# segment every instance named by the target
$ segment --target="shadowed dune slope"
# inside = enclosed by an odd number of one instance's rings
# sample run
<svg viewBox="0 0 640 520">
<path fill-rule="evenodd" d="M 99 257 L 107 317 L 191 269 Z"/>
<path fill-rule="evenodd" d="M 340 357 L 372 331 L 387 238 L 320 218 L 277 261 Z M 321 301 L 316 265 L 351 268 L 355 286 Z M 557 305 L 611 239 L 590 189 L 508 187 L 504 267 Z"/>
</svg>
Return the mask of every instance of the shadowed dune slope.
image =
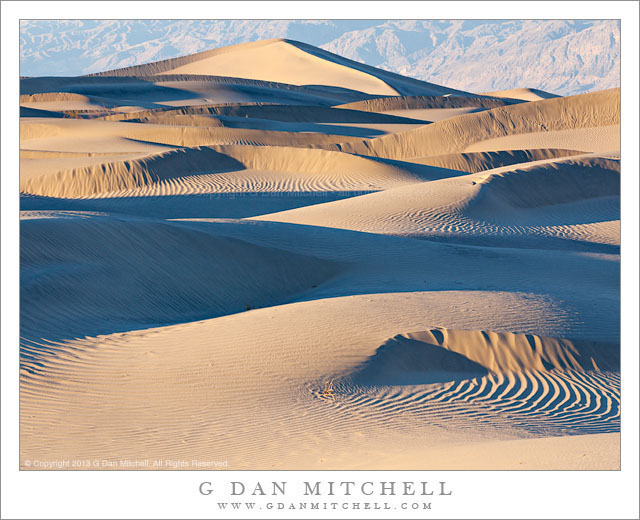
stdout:
<svg viewBox="0 0 640 520">
<path fill-rule="evenodd" d="M 514 208 L 534 208 L 600 197 L 620 196 L 620 160 L 589 156 L 579 158 L 553 161 L 542 164 L 536 164 L 513 170 L 489 174 L 480 184 L 480 191 L 472 207 L 476 211 L 482 206 L 487 213 L 497 213 L 501 209 L 496 206 L 498 199 Z"/>
<path fill-rule="evenodd" d="M 436 328 L 427 331 L 397 335 L 379 348 L 374 355 L 355 369 L 348 378 L 355 384 L 376 385 L 395 385 L 426 384 L 510 372 L 561 370 L 574 370 L 578 371 L 597 370 L 617 371 L 620 367 L 620 353 L 618 344 L 579 341 L 575 342 L 566 339 L 542 337 L 530 334 L 517 334 L 502 332 L 455 330 Z"/>
<path fill-rule="evenodd" d="M 510 165 L 583 154 L 578 150 L 555 149 L 532 149 L 530 150 L 511 150 L 484 152 L 456 153 L 412 159 L 410 162 L 472 173 L 474 173 Z"/>
<path fill-rule="evenodd" d="M 21 103 L 55 103 L 60 108 L 83 108 L 130 106 L 133 102 L 135 106 L 151 109 L 204 104 L 251 103 L 273 103 L 280 104 L 329 106 L 371 98 L 374 95 L 347 88 L 340 88 L 317 85 L 292 85 L 275 81 L 265 81 L 216 75 L 168 74 L 156 76 L 135 75 L 131 76 L 75 77 L 42 77 L 20 79 Z M 71 99 L 68 94 L 85 97 Z M 28 97 L 43 95 L 47 97 Z"/>
<path fill-rule="evenodd" d="M 461 108 L 471 107 L 489 109 L 512 104 L 519 103 L 519 100 L 504 99 L 485 96 L 455 96 L 399 96 L 376 98 L 339 105 L 334 108 L 358 110 L 361 111 L 382 112 L 399 110 Z"/>
<path fill-rule="evenodd" d="M 342 144 L 336 147 L 345 152 L 400 159 L 404 159 L 461 152 L 471 145 L 489 139 L 529 133 L 610 126 L 620 124 L 620 88 L 603 91 L 567 97 L 550 99 L 497 108 L 477 113 L 462 115 L 410 131 L 369 140 Z"/>
<path fill-rule="evenodd" d="M 62 212 L 24 213 L 21 222 L 21 327 L 23 336 L 54 339 L 62 337 L 67 338 L 181 322 L 243 311 L 248 304 L 252 307 L 275 305 L 307 291 L 339 272 L 339 264 L 307 256 L 254 245 L 235 239 L 215 236 L 157 221 L 113 218 Z"/>
<path fill-rule="evenodd" d="M 201 105 L 169 109 L 158 109 L 138 112 L 134 114 L 123 114 L 104 117 L 105 120 L 126 120 L 134 118 L 154 118 L 193 115 L 227 116 L 242 118 L 254 118 L 286 122 L 313 122 L 338 123 L 417 123 L 417 120 L 356 109 L 341 109 L 329 107 L 313 106 L 297 106 L 293 110 L 291 105 L 284 105 L 256 103 L 255 104 L 215 105 Z"/>
<path fill-rule="evenodd" d="M 28 118 L 32 117 L 45 118 L 60 118 L 65 116 L 62 113 L 55 111 L 38 108 L 33 108 L 22 106 L 20 106 L 19 115 L 20 113 L 20 118 Z"/>
</svg>

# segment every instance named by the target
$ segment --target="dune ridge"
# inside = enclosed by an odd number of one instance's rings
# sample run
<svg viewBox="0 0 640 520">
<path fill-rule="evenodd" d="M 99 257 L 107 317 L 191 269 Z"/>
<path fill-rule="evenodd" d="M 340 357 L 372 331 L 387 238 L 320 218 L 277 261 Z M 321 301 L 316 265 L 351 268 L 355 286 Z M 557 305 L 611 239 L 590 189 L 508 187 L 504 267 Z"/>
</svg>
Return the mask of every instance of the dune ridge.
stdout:
<svg viewBox="0 0 640 520">
<path fill-rule="evenodd" d="M 482 95 L 498 98 L 502 98 L 525 101 L 535 101 L 543 99 L 547 99 L 561 97 L 555 94 L 532 88 L 518 88 L 516 89 L 488 92 Z"/>
<path fill-rule="evenodd" d="M 337 145 L 340 150 L 350 153 L 400 159 L 406 159 L 466 151 L 470 145 L 481 142 L 485 139 L 544 131 L 548 132 L 566 129 L 577 129 L 618 125 L 620 121 L 619 105 L 620 101 L 620 89 L 612 89 L 606 91 L 584 94 L 562 98 L 555 98 L 496 108 L 481 112 L 463 115 L 410 131 L 369 140 Z"/>
<path fill-rule="evenodd" d="M 431 108 L 462 108 L 469 107 L 489 109 L 512 104 L 520 102 L 520 100 L 510 99 L 503 99 L 499 97 L 481 96 L 460 96 L 449 95 L 445 96 L 400 96 L 377 98 L 337 105 L 335 108 L 360 110 L 362 111 L 383 112 L 394 110 L 420 109 Z"/>
<path fill-rule="evenodd" d="M 543 149 L 514 150 L 456 153 L 410 159 L 415 163 L 473 173 L 484 171 L 511 165 L 583 154 L 578 150 L 555 149 Z"/>
<path fill-rule="evenodd" d="M 412 183 L 431 178 L 437 178 L 447 174 L 447 170 L 426 166 L 410 170 L 376 161 L 372 159 L 319 149 L 312 150 L 284 147 L 217 146 L 212 147 L 184 148 L 134 159 L 130 159 L 113 162 L 101 162 L 77 168 L 24 179 L 21 186 L 22 192 L 41 196 L 75 198 L 87 197 L 149 186 L 173 179 L 190 177 L 198 175 L 240 171 L 249 170 L 287 172 L 304 182 L 310 182 L 313 189 L 324 191 L 351 189 L 375 190 L 394 185 Z M 280 181 L 271 188 L 276 191 L 287 191 L 286 187 Z M 252 189 L 248 185 L 248 191 L 257 191 Z M 260 183 L 260 175 L 255 180 Z"/>
</svg>

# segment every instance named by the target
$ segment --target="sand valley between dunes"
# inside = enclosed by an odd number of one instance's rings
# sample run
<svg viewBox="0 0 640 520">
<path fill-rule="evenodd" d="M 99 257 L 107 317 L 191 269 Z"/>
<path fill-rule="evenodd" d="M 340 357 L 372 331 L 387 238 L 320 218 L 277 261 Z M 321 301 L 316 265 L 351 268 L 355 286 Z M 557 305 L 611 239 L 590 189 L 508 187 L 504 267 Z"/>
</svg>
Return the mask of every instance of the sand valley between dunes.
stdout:
<svg viewBox="0 0 640 520">
<path fill-rule="evenodd" d="M 565 97 L 525 88 L 478 94 L 427 83 L 361 64 L 298 41 L 266 40 L 88 76 L 22 78 L 20 104 L 21 277 L 20 460 L 104 460 L 149 459 L 228 462 L 226 469 L 616 469 L 620 468 L 620 90 L 615 89 Z"/>
</svg>

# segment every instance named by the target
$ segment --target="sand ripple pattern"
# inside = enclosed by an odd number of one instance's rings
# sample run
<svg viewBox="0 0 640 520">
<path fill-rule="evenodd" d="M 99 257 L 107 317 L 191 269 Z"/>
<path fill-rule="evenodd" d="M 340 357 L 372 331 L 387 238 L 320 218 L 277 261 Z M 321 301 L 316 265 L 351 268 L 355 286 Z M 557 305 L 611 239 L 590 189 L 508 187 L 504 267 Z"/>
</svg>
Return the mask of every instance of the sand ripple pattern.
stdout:
<svg viewBox="0 0 640 520">
<path fill-rule="evenodd" d="M 459 424 L 461 428 L 503 427 L 520 429 L 532 435 L 550 436 L 617 432 L 620 428 L 620 397 L 619 348 L 617 344 L 581 342 L 519 334 L 440 329 L 432 329 L 425 332 L 399 335 L 389 340 L 372 356 L 350 373 L 324 384 L 315 384 L 315 397 L 330 403 L 338 414 L 355 414 L 385 423 L 407 414 L 431 425 Z"/>
<path fill-rule="evenodd" d="M 444 428 L 454 424 L 459 428 L 475 429 L 518 428 L 536 436 L 552 436 L 620 432 L 620 375 L 616 372 L 576 371 L 553 370 L 548 372 L 530 371 L 493 374 L 483 377 L 424 386 L 378 387 L 370 388 L 343 383 L 334 384 L 334 393 L 330 398 L 316 390 L 316 397 L 325 401 L 332 407 L 332 413 L 363 416 L 382 423 L 393 423 L 398 416 L 406 415 L 419 418 L 421 422 Z"/>
</svg>

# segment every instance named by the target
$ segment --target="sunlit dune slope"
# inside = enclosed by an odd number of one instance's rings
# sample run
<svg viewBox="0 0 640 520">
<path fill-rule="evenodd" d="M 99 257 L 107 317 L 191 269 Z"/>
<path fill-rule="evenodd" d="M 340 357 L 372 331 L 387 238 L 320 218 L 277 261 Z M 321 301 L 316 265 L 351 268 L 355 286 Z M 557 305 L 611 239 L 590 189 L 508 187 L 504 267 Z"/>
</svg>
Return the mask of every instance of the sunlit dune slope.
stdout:
<svg viewBox="0 0 640 520">
<path fill-rule="evenodd" d="M 513 89 L 483 93 L 484 96 L 499 98 L 503 98 L 515 100 L 530 101 L 534 101 L 559 97 L 558 95 L 537 89 L 529 88 L 519 88 Z"/>
</svg>

